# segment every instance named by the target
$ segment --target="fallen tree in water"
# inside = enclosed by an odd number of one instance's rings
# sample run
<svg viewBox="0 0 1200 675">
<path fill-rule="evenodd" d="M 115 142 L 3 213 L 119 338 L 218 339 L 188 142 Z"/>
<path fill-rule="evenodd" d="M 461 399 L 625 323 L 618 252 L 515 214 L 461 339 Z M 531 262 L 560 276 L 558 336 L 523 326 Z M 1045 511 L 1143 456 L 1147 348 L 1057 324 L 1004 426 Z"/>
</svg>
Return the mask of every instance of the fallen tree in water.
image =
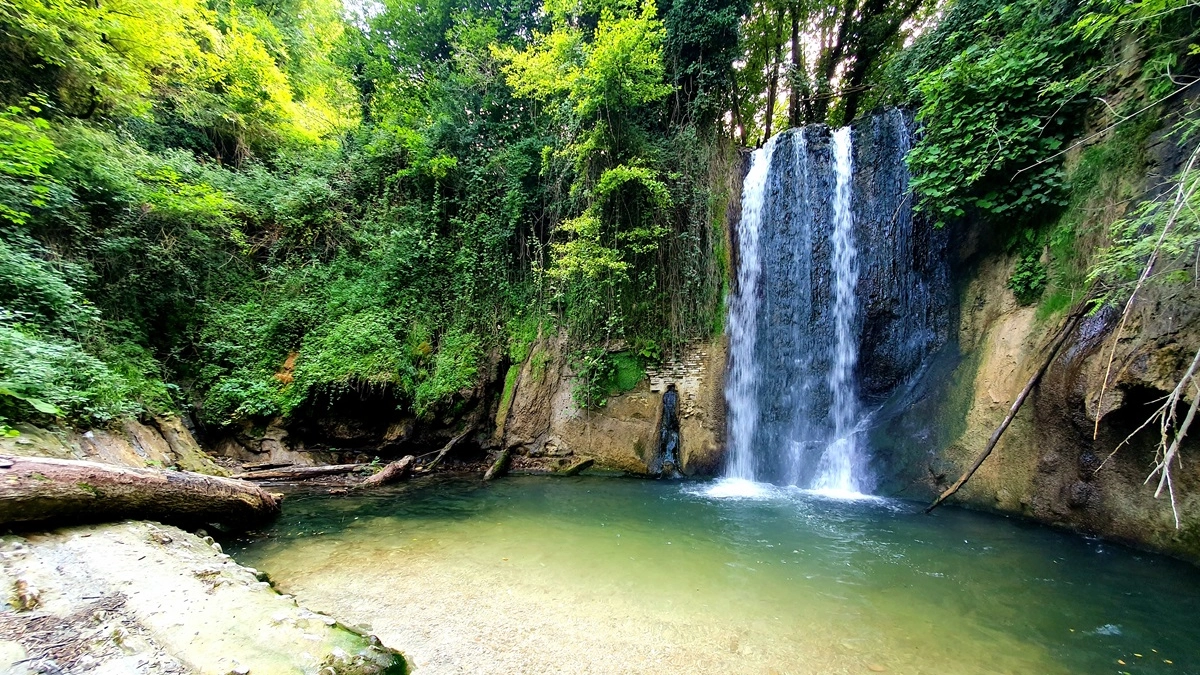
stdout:
<svg viewBox="0 0 1200 675">
<path fill-rule="evenodd" d="M 365 479 L 358 487 L 367 488 L 372 488 L 400 481 L 408 477 L 416 460 L 414 456 L 409 455 L 387 465 L 377 473 Z"/>
<path fill-rule="evenodd" d="M 182 471 L 124 467 L 84 461 L 0 455 L 0 525 L 95 522 L 127 518 L 148 519 L 177 524 L 191 525 L 217 523 L 232 529 L 243 529 L 263 524 L 280 514 L 280 498 L 249 482 Z"/>
</svg>

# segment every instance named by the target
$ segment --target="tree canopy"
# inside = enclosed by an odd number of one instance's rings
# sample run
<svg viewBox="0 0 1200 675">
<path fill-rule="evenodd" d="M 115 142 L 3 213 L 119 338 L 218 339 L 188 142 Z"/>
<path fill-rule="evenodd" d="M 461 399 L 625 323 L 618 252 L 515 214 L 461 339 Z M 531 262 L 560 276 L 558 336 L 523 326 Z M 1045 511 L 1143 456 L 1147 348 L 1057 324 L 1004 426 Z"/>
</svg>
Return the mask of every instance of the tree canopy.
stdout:
<svg viewBox="0 0 1200 675">
<path fill-rule="evenodd" d="M 1034 221 L 1066 203 L 1067 180 L 1057 154 L 1081 132 L 1113 69 L 1125 66 L 1114 39 L 1141 45 L 1135 60 L 1149 99 L 1162 96 L 1171 76 L 1195 67 L 1195 6 L 1171 0 L 1135 3 L 938 0 L 642 0 L 391 0 L 347 6 L 333 0 L 0 0 L 0 425 L 31 420 L 98 425 L 127 416 L 184 410 L 207 425 L 223 426 L 319 409 L 347 396 L 377 396 L 427 419 L 454 414 L 496 367 L 526 359 L 537 334 L 565 327 L 578 370 L 599 385 L 579 391 L 581 403 L 597 405 L 616 367 L 612 348 L 645 366 L 686 341 L 721 331 L 728 262 L 724 228 L 742 145 L 755 145 L 781 129 L 811 122 L 845 123 L 876 105 L 900 103 L 914 108 L 926 131 L 910 158 L 922 207 L 944 220 L 977 214 Z"/>
</svg>

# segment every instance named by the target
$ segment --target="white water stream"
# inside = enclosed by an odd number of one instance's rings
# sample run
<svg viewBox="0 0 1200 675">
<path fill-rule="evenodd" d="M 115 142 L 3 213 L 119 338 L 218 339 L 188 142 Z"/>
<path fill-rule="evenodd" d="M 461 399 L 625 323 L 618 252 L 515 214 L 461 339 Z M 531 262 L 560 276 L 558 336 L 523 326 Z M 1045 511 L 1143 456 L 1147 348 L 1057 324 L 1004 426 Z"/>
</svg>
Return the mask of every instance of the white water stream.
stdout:
<svg viewBox="0 0 1200 675">
<path fill-rule="evenodd" d="M 726 389 L 729 419 L 730 459 L 725 476 L 738 480 L 786 482 L 833 494 L 853 495 L 869 489 L 866 463 L 855 433 L 860 414 L 855 376 L 859 339 L 857 286 L 859 274 L 853 211 L 853 147 L 850 127 L 833 131 L 828 143 L 833 181 L 810 175 L 809 149 L 803 130 L 794 132 L 790 189 L 773 190 L 773 161 L 779 135 L 754 152 L 743 186 L 741 222 L 737 231 L 738 254 L 737 287 L 729 302 L 730 369 Z M 764 240 L 780 245 L 774 229 L 786 227 L 791 236 L 781 243 L 792 248 L 783 269 L 764 267 L 764 257 L 778 252 L 764 250 Z M 763 443 L 786 443 L 783 475 L 759 461 Z M 784 340 L 760 335 L 760 323 L 773 321 L 784 316 L 792 322 Z M 785 436 L 762 433 L 762 423 L 787 430 Z M 813 322 L 815 316 L 833 324 L 828 336 Z M 813 221 L 825 213 L 832 223 L 821 228 Z M 788 400 L 795 410 L 778 410 L 778 399 Z M 811 400 L 828 401 L 823 410 L 812 410 Z M 821 259 L 816 249 L 825 247 L 833 251 Z M 770 406 L 761 405 L 764 396 L 777 398 Z M 833 188 L 811 194 L 828 182 Z M 814 393 L 818 387 L 828 388 L 820 397 Z M 833 287 L 812 289 L 813 282 Z M 825 299 L 832 306 L 817 305 Z"/>
<path fill-rule="evenodd" d="M 742 226 L 738 228 L 738 250 L 737 289 L 729 304 L 730 359 L 732 365 L 726 385 L 726 396 L 730 403 L 728 411 L 730 458 L 727 475 L 733 478 L 752 480 L 756 478 L 756 466 L 753 442 L 758 419 L 757 396 L 758 369 L 754 353 L 757 336 L 757 316 L 759 307 L 758 284 L 761 271 L 759 259 L 759 233 L 764 215 L 765 193 L 776 137 L 754 152 L 744 184 L 742 202 Z"/>
<path fill-rule="evenodd" d="M 852 151 L 851 128 L 845 127 L 833 132 L 832 143 L 836 181 L 833 202 L 834 224 L 832 237 L 833 249 L 832 264 L 835 289 L 833 316 L 835 327 L 832 366 L 828 374 L 828 382 L 832 397 L 830 414 L 833 424 L 833 434 L 819 462 L 813 488 L 829 492 L 857 493 L 862 491 L 861 477 L 866 471 L 856 438 L 856 426 L 859 410 L 855 379 L 855 369 L 858 358 L 858 336 L 856 330 L 858 266 L 851 198 L 852 182 Z"/>
</svg>

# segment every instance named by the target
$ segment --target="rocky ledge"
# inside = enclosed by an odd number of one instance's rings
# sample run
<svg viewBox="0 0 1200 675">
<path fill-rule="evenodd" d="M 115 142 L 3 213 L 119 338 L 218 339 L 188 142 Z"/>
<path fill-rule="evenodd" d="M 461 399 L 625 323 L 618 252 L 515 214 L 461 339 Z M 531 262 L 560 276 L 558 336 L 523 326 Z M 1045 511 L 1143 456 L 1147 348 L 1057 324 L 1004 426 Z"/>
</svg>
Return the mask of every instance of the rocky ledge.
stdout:
<svg viewBox="0 0 1200 675">
<path fill-rule="evenodd" d="M 199 673 L 207 675 L 273 675 L 280 674 L 345 675 L 399 675 L 408 671 L 403 657 L 374 638 L 297 605 L 293 598 L 276 592 L 262 573 L 236 564 L 211 541 L 170 526 L 128 520 L 122 523 L 69 528 L 43 534 L 0 537 L 0 580 L 7 591 L 7 605 L 0 606 L 0 671 L 17 675 L 40 673 L 138 674 L 145 673 Z"/>
</svg>

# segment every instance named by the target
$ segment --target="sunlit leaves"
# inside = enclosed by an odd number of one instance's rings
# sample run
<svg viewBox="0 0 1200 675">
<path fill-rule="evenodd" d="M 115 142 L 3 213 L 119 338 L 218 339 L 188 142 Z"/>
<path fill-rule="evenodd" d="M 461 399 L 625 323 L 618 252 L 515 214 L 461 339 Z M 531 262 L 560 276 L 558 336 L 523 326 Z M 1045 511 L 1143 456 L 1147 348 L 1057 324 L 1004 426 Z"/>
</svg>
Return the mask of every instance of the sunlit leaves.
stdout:
<svg viewBox="0 0 1200 675">
<path fill-rule="evenodd" d="M 671 92 L 671 87 L 663 83 L 662 45 L 665 34 L 661 22 L 656 20 L 654 6 L 647 1 L 639 15 L 617 18 L 608 10 L 603 11 L 595 36 L 577 80 L 573 82 L 570 96 L 577 114 L 586 120 L 606 110 L 610 112 L 628 110 L 660 100 Z"/>
<path fill-rule="evenodd" d="M 554 261 L 549 273 L 550 277 L 565 281 L 577 276 L 590 282 L 622 274 L 628 269 L 629 264 L 623 260 L 620 251 L 604 244 L 601 238 L 602 232 L 602 221 L 591 211 L 580 216 L 566 221 L 559 225 L 560 230 L 568 235 L 567 241 L 553 244 Z"/>
<path fill-rule="evenodd" d="M 497 57 L 505 62 L 504 71 L 516 95 L 543 100 L 570 94 L 574 91 L 576 81 L 580 78 L 583 65 L 587 57 L 583 31 L 565 27 L 546 34 L 539 34 L 530 49 L 518 50 L 511 47 L 494 47 Z"/>
<path fill-rule="evenodd" d="M 39 112 L 37 108 L 27 110 L 17 106 L 12 106 L 0 113 L 0 219 L 18 225 L 24 224 L 30 215 L 29 210 L 44 205 L 44 199 L 49 190 L 50 177 L 45 171 L 59 156 L 59 152 L 46 133 L 50 126 L 45 119 L 33 116 Z"/>
<path fill-rule="evenodd" d="M 241 161 L 252 151 L 265 152 L 285 142 L 313 143 L 353 124 L 355 109 L 346 78 L 330 59 L 343 25 L 330 4 L 313 0 L 286 31 L 254 7 L 241 8 L 234 2 L 222 13 L 197 0 L 108 0 L 98 4 L 58 0 L 13 0 L 0 4 L 0 51 L 7 59 L 0 67 L 13 89 L 7 96 L 33 94 L 46 98 L 50 115 L 63 114 L 83 118 L 151 117 L 154 107 L 167 103 L 172 114 L 226 139 L 220 159 Z"/>
<path fill-rule="evenodd" d="M 564 287 L 576 284 L 576 293 L 568 293 L 589 317 L 598 299 L 611 304 L 613 297 L 605 289 L 629 281 L 636 259 L 656 251 L 668 230 L 659 223 L 670 206 L 670 192 L 644 145 L 645 130 L 637 123 L 644 113 L 674 90 L 666 83 L 662 53 L 666 32 L 651 2 L 638 7 L 630 3 L 603 3 L 586 6 L 559 2 L 548 9 L 555 22 L 550 32 L 537 34 L 525 50 L 497 46 L 495 53 L 504 63 L 504 71 L 515 93 L 547 103 L 557 122 L 567 131 L 567 140 L 555 153 L 546 155 L 548 163 L 558 157 L 569 161 L 575 173 L 568 194 L 578 206 L 577 214 L 559 223 L 551 249 L 550 278 Z M 578 15 L 589 10 L 596 19 L 595 29 L 586 29 Z"/>
</svg>

